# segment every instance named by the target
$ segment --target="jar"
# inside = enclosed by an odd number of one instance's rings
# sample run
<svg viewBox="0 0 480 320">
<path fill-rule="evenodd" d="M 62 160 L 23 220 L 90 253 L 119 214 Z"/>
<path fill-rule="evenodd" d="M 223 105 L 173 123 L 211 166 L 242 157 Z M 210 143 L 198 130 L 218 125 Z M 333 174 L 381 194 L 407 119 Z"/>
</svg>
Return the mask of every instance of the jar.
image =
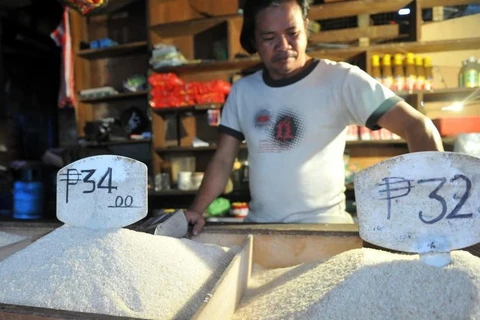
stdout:
<svg viewBox="0 0 480 320">
<path fill-rule="evenodd" d="M 245 202 L 233 202 L 230 211 L 230 215 L 235 217 L 242 218 L 246 217 L 249 211 L 249 208 L 247 203 Z"/>
</svg>

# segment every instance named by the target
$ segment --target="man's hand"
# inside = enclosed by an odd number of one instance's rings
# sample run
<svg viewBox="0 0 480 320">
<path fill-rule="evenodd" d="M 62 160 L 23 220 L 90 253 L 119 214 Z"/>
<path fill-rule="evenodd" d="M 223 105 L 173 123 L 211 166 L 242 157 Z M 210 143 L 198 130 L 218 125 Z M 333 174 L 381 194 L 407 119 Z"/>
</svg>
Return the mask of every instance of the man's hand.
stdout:
<svg viewBox="0 0 480 320">
<path fill-rule="evenodd" d="M 185 213 L 186 218 L 189 223 L 193 225 L 193 232 L 192 230 L 193 235 L 197 235 L 202 229 L 205 224 L 205 219 L 203 218 L 203 214 L 199 212 L 191 210 L 186 210 Z"/>
</svg>

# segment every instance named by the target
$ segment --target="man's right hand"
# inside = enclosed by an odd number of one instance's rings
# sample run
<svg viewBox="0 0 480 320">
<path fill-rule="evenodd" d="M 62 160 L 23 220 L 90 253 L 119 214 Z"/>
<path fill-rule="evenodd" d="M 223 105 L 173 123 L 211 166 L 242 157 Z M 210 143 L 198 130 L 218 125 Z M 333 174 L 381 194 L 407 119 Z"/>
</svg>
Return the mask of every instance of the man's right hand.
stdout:
<svg viewBox="0 0 480 320">
<path fill-rule="evenodd" d="M 193 235 L 197 235 L 202 229 L 205 224 L 205 219 L 203 218 L 203 214 L 199 212 L 191 210 L 186 210 L 185 213 L 186 218 L 189 223 L 193 225 L 193 229 L 192 231 Z"/>
</svg>

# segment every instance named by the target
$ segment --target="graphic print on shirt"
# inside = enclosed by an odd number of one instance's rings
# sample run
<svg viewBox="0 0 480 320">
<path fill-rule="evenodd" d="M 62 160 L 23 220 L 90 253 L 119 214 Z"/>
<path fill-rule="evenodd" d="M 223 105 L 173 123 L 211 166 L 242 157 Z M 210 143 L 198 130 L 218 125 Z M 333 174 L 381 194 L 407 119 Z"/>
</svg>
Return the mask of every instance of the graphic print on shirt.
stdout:
<svg viewBox="0 0 480 320">
<path fill-rule="evenodd" d="M 272 116 L 269 110 L 265 109 L 261 109 L 255 116 L 255 127 L 258 128 L 264 128 L 270 125 L 271 123 Z"/>
<path fill-rule="evenodd" d="M 305 125 L 304 121 L 297 111 L 285 108 L 279 111 L 273 116 L 267 110 L 263 110 L 258 113 L 255 120 L 255 127 L 264 129 L 265 136 L 263 140 L 259 141 L 259 152 L 266 153 L 278 153 L 292 149 L 300 143 L 305 132 Z M 263 123 L 260 127 L 259 123 Z"/>
</svg>

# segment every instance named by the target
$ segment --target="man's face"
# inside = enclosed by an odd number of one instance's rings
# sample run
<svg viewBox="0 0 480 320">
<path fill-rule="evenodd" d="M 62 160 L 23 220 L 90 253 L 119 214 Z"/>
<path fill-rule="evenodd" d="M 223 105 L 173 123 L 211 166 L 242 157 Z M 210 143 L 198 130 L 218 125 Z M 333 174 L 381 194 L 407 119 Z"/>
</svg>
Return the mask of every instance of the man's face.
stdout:
<svg viewBox="0 0 480 320">
<path fill-rule="evenodd" d="M 259 12 L 256 17 L 255 42 L 257 50 L 262 61 L 265 65 L 271 77 L 276 80 L 289 77 L 300 71 L 305 64 L 306 60 L 306 50 L 307 42 L 306 27 L 307 21 L 303 20 L 300 6 L 294 1 L 290 1 L 277 6 L 271 6 L 264 9 Z"/>
</svg>

